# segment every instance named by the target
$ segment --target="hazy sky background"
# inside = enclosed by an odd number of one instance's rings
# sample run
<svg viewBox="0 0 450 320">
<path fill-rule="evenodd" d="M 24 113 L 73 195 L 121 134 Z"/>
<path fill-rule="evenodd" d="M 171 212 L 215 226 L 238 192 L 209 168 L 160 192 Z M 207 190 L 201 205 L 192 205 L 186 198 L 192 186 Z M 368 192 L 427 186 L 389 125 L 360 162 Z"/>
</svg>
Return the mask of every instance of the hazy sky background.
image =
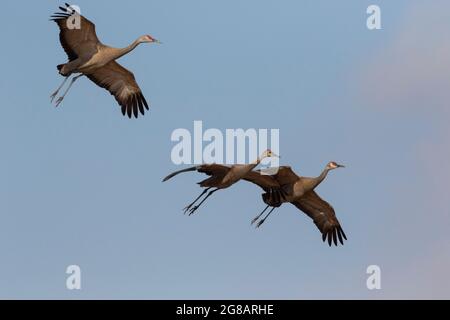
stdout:
<svg viewBox="0 0 450 320">
<path fill-rule="evenodd" d="M 450 219 L 448 190 L 450 148 L 449 109 L 450 89 L 450 3 L 446 1 L 293 1 L 227 0 L 93 2 L 79 0 L 83 14 L 96 23 L 98 37 L 109 46 L 125 46 L 142 34 L 150 34 L 164 42 L 163 46 L 143 45 L 119 62 L 133 71 L 152 109 L 139 120 L 124 119 L 113 97 L 84 78 L 79 80 L 58 110 L 50 104 L 49 96 L 62 80 L 55 67 L 67 60 L 58 40 L 58 27 L 47 19 L 61 3 L 56 1 L 3 2 L 0 17 L 2 45 L 0 88 L 2 94 L 0 124 L 0 298 L 151 298 L 283 298 L 296 299 L 319 298 L 450 298 L 450 242 L 448 234 Z M 283 206 L 257 231 L 249 222 L 263 208 L 258 187 L 245 183 L 217 193 L 192 217 L 183 216 L 181 209 L 201 192 L 195 183 L 204 177 L 192 172 L 162 185 L 161 178 L 177 168 L 170 160 L 172 130 L 179 128 L 192 128 L 194 120 L 202 120 L 205 128 L 280 128 L 282 164 L 289 164 L 301 175 L 316 176 L 330 159 L 347 165 L 347 169 L 333 171 L 317 191 L 333 205 L 349 239 L 344 246 L 330 248 L 322 242 L 319 232 L 309 218 L 290 205 Z M 67 291 L 65 268 L 74 263 L 82 268 L 82 291 Z M 369 31 L 366 27 L 366 7 L 377 3 L 382 9 L 382 31 Z M 374 263 L 382 267 L 382 290 L 369 291 L 366 287 L 366 267 Z"/>
</svg>

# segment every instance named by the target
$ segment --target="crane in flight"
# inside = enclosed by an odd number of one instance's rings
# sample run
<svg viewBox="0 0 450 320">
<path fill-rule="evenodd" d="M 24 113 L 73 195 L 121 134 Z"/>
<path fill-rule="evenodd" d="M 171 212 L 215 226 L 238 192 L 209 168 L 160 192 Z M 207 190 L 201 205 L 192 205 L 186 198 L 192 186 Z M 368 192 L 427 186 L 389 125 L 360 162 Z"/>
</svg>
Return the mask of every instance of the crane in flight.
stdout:
<svg viewBox="0 0 450 320">
<path fill-rule="evenodd" d="M 287 166 L 280 167 L 277 173 L 273 175 L 266 175 L 259 171 L 254 171 L 247 173 L 243 179 L 251 182 L 261 187 L 265 192 L 262 196 L 263 200 L 267 205 L 263 211 L 252 220 L 252 224 L 258 221 L 255 227 L 260 227 L 274 210 L 279 207 L 284 203 L 291 203 L 311 218 L 322 234 L 322 239 L 325 243 L 327 239 L 330 247 L 333 242 L 337 247 L 338 241 L 342 244 L 347 238 L 335 214 L 333 207 L 319 196 L 314 190 L 327 176 L 330 171 L 345 166 L 330 161 L 319 176 L 312 178 L 299 176 L 293 172 L 291 168 Z M 262 220 L 261 217 L 269 207 L 273 207 Z"/>
<path fill-rule="evenodd" d="M 75 75 L 66 90 L 56 101 L 56 107 L 60 104 L 76 80 L 82 76 L 86 76 L 97 85 L 107 90 L 113 95 L 120 106 L 123 115 L 138 117 L 139 112 L 144 116 L 144 109 L 149 110 L 148 104 L 132 73 L 115 61 L 130 52 L 142 43 L 161 43 L 149 35 L 143 35 L 137 39 L 128 46 L 124 48 L 115 48 L 107 46 L 101 43 L 96 34 L 95 25 L 86 18 L 81 15 L 70 5 L 66 3 L 66 7 L 59 7 L 61 11 L 51 16 L 51 20 L 56 22 L 60 30 L 59 38 L 62 46 L 68 57 L 69 62 L 57 66 L 60 75 L 65 77 L 64 81 L 51 96 L 51 101 L 53 101 L 71 75 Z M 79 27 L 75 28 L 69 23 L 74 19 L 79 19 Z"/>
<path fill-rule="evenodd" d="M 264 151 L 261 156 L 257 158 L 257 160 L 249 164 L 238 164 L 230 166 L 215 164 L 207 164 L 199 165 L 173 172 L 163 179 L 163 182 L 168 180 L 177 175 L 184 172 L 195 171 L 206 174 L 210 177 L 198 183 L 200 187 L 205 188 L 199 196 L 194 201 L 184 208 L 184 214 L 189 211 L 189 215 L 192 215 L 206 200 L 209 197 L 214 193 L 219 190 L 227 188 L 233 185 L 244 177 L 260 164 L 263 159 L 271 157 L 280 157 L 268 149 L 269 150 Z M 194 204 L 203 196 L 208 193 L 204 199 L 197 205 Z"/>
</svg>

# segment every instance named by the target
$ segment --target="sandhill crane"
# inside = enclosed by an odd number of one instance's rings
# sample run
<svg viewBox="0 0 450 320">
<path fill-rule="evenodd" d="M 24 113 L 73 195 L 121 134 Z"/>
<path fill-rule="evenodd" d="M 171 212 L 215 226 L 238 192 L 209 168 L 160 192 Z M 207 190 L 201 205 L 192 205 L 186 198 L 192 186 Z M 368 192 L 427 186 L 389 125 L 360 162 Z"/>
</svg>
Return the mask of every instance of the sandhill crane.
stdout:
<svg viewBox="0 0 450 320">
<path fill-rule="evenodd" d="M 60 7 L 61 11 L 52 15 L 50 20 L 55 21 L 59 27 L 60 31 L 60 42 L 68 57 L 70 62 L 56 66 L 59 72 L 65 79 L 58 89 L 51 96 L 52 102 L 66 82 L 72 74 L 80 74 L 73 77 L 68 87 L 61 97 L 56 100 L 56 107 L 60 104 L 75 81 L 80 77 L 84 75 L 99 86 L 109 91 L 115 98 L 121 107 L 123 115 L 127 114 L 130 119 L 133 113 L 136 118 L 138 118 L 138 108 L 140 112 L 144 116 L 144 107 L 148 110 L 148 105 L 132 73 L 120 65 L 115 60 L 132 51 L 141 43 L 161 43 L 149 35 L 145 35 L 140 37 L 127 47 L 123 48 L 112 48 L 101 43 L 98 38 L 95 31 L 95 25 L 90 21 L 81 15 L 70 5 L 66 3 L 66 8 Z M 74 28 L 70 23 L 73 19 L 79 19 L 80 23 L 78 28 Z"/>
<path fill-rule="evenodd" d="M 252 171 L 264 159 L 270 157 L 280 157 L 270 150 L 266 150 L 256 161 L 250 164 L 239 164 L 231 166 L 216 164 L 206 164 L 195 166 L 177 171 L 172 173 L 163 179 L 163 182 L 168 180 L 177 175 L 184 172 L 197 171 L 209 175 L 210 177 L 198 183 L 202 188 L 206 188 L 194 201 L 184 208 L 184 213 L 189 211 L 189 215 L 192 215 L 206 200 L 209 197 L 218 190 L 227 188 L 234 184 L 244 177 L 248 173 Z M 208 191 L 207 195 L 198 205 L 194 206 L 195 203 Z"/>
<path fill-rule="evenodd" d="M 333 207 L 327 202 L 319 197 L 314 190 L 326 177 L 329 171 L 345 166 L 333 162 L 329 162 L 323 171 L 318 177 L 312 178 L 299 176 L 294 173 L 291 168 L 286 166 L 280 167 L 277 173 L 273 175 L 265 175 L 258 171 L 249 172 L 243 179 L 256 184 L 264 190 L 263 200 L 267 205 L 265 209 L 257 216 L 252 220 L 252 224 L 258 220 L 269 207 L 272 207 L 268 214 L 257 223 L 257 228 L 261 226 L 274 209 L 287 202 L 291 203 L 310 217 L 321 232 L 323 241 L 328 239 L 328 243 L 331 247 L 332 240 L 337 247 L 337 239 L 343 245 L 343 239 L 347 240 L 346 236 L 336 217 Z"/>
</svg>

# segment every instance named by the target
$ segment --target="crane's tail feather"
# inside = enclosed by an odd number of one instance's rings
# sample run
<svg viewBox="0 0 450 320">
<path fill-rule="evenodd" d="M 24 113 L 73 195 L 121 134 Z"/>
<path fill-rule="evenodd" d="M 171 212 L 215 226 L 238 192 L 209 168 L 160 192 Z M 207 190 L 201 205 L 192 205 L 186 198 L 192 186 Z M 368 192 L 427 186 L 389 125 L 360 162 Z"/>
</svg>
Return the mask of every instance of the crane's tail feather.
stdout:
<svg viewBox="0 0 450 320">
<path fill-rule="evenodd" d="M 181 173 L 192 171 L 196 171 L 199 167 L 200 166 L 196 166 L 192 167 L 176 171 L 170 174 L 163 179 L 163 183 L 164 182 Z"/>
</svg>

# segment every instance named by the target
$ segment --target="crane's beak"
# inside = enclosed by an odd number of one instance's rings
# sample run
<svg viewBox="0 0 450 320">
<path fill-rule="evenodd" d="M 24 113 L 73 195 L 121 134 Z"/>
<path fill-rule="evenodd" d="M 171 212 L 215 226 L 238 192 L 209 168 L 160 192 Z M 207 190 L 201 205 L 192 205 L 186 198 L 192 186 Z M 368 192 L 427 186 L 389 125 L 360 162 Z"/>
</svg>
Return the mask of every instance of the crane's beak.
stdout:
<svg viewBox="0 0 450 320">
<path fill-rule="evenodd" d="M 156 39 L 154 39 L 153 42 L 154 43 L 158 44 L 162 44 L 162 42 Z"/>
<path fill-rule="evenodd" d="M 337 167 L 340 168 L 345 168 L 345 165 L 337 164 Z"/>
</svg>

